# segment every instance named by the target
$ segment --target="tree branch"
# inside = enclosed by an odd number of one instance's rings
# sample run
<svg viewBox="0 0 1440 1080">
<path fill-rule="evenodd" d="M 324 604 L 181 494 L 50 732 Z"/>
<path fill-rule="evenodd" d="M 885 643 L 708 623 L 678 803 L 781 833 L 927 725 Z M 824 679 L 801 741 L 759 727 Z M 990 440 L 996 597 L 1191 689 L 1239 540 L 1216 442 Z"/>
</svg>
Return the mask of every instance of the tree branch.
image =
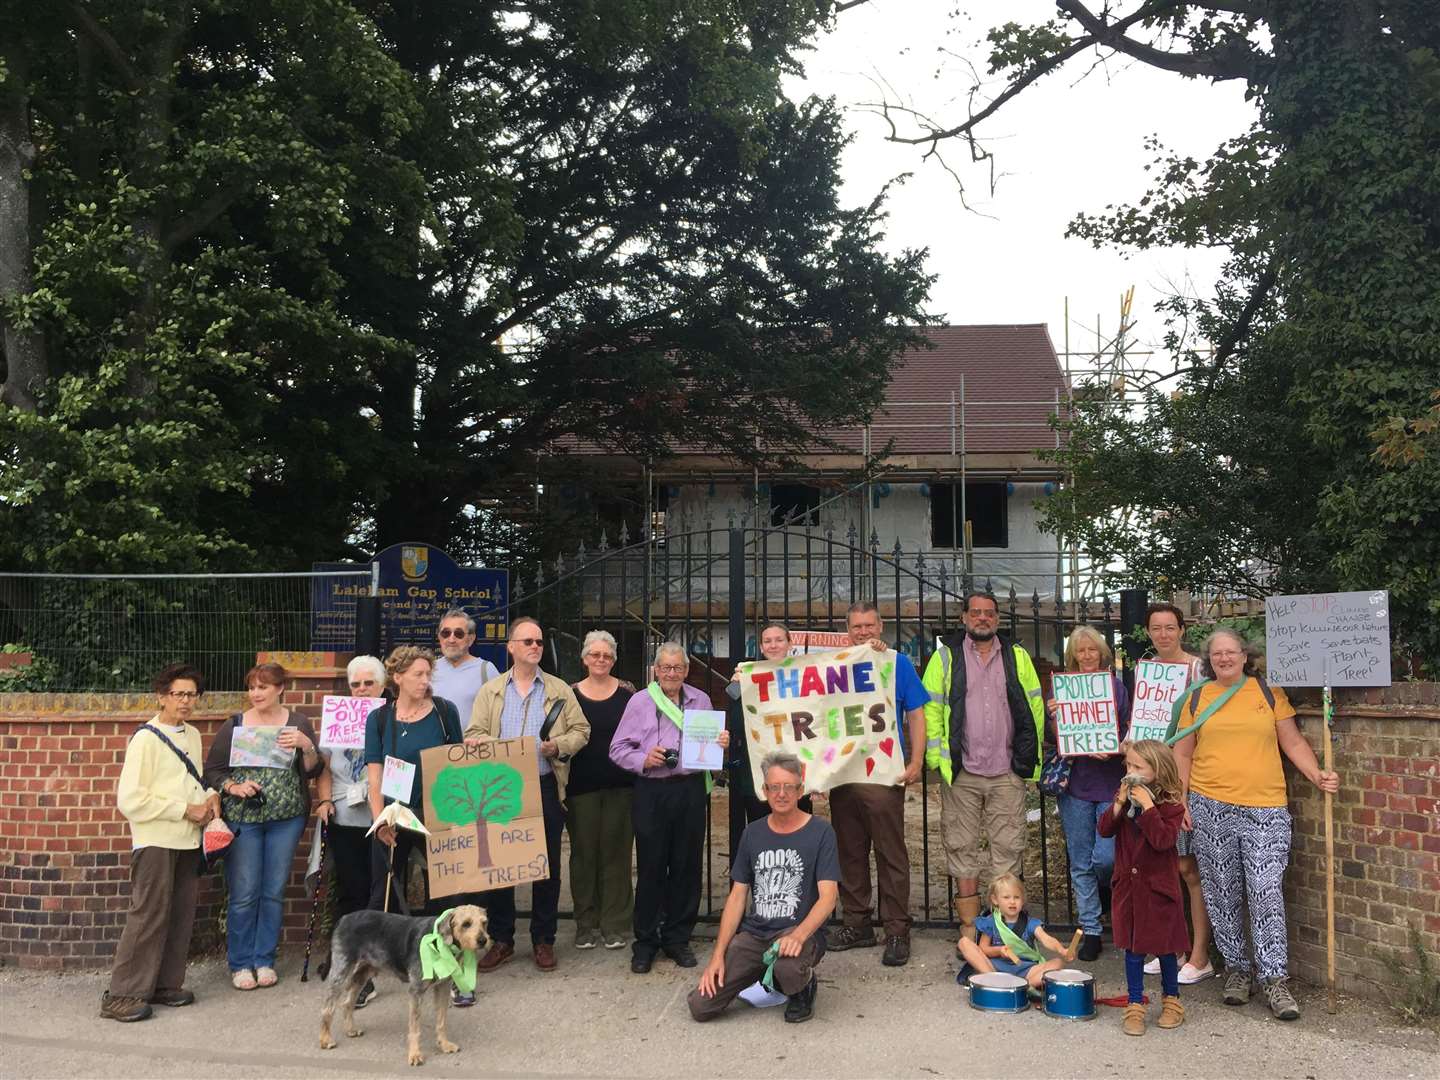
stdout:
<svg viewBox="0 0 1440 1080">
<path fill-rule="evenodd" d="M 1090 11 L 1080 0 L 1056 0 L 1057 8 L 1075 18 L 1097 43 L 1108 46 L 1152 66 L 1177 73 L 1220 80 L 1249 77 L 1254 71 L 1260 58 L 1244 46 L 1210 54 L 1171 52 L 1137 41 L 1124 35 L 1123 30 L 1137 19 L 1133 17 L 1112 23 Z M 1153 6 L 1147 5 L 1138 10 L 1143 13 L 1149 6 L 1151 14 L 1155 13 Z M 1174 2 L 1158 6 L 1174 8 Z"/>
<path fill-rule="evenodd" d="M 1203 389 L 1203 394 L 1208 394 L 1212 389 L 1221 370 L 1250 328 L 1266 297 L 1278 279 L 1277 258 L 1272 257 L 1256 281 L 1244 306 L 1225 334 L 1216 345 L 1210 372 Z"/>
<path fill-rule="evenodd" d="M 143 79 L 115 38 L 94 18 L 79 0 L 71 0 L 68 5 L 78 29 L 101 49 L 131 91 L 143 90 Z"/>
<path fill-rule="evenodd" d="M 171 252 L 207 228 L 231 207 L 250 185 L 243 182 L 233 182 L 220 189 L 203 203 L 174 221 L 160 242 L 166 252 Z"/>
</svg>

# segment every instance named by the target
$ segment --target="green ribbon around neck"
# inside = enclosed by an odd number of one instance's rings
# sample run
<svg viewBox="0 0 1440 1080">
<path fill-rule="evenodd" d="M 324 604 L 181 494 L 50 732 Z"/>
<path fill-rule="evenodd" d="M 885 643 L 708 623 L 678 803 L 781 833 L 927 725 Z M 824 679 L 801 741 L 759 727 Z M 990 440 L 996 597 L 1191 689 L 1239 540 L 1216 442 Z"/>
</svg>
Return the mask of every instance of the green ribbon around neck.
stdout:
<svg viewBox="0 0 1440 1080">
<path fill-rule="evenodd" d="M 421 938 L 419 947 L 423 978 L 427 980 L 441 980 L 449 977 L 461 993 L 473 993 L 476 985 L 477 969 L 477 959 L 475 953 L 446 942 L 439 929 L 441 922 L 453 913 L 454 908 L 445 910 L 435 921 L 434 930 Z"/>
<path fill-rule="evenodd" d="M 1036 949 L 1025 943 L 1023 939 L 1015 934 L 1007 924 L 1002 914 L 997 910 L 992 913 L 997 930 L 1003 944 L 1011 949 L 1021 961 L 1040 962 L 1044 959 Z"/>
<path fill-rule="evenodd" d="M 654 702 L 659 712 L 671 721 L 683 736 L 683 712 L 664 692 L 657 681 L 652 681 L 646 689 Z M 714 780 L 711 774 L 707 769 L 704 774 L 707 797 L 712 793 Z"/>
<path fill-rule="evenodd" d="M 1235 695 L 1248 682 L 1248 677 L 1242 677 L 1240 681 L 1228 688 L 1203 710 L 1193 724 L 1182 729 L 1180 725 L 1184 706 L 1193 694 L 1199 693 L 1199 688 L 1209 684 L 1215 680 L 1203 680 L 1188 687 L 1172 707 L 1172 718 L 1164 741 L 1168 746 L 1172 746 L 1197 731 Z"/>
</svg>

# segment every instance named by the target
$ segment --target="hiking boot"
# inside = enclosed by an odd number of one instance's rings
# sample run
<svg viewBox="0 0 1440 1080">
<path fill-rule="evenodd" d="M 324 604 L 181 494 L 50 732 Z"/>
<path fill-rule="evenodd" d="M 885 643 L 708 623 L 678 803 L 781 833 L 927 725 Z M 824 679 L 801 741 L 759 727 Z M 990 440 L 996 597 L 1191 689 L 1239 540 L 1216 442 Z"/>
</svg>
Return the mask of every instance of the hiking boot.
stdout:
<svg viewBox="0 0 1440 1080">
<path fill-rule="evenodd" d="M 1102 935 L 1085 933 L 1077 954 L 1079 960 L 1089 962 L 1096 960 L 1100 956 L 1102 949 Z"/>
<path fill-rule="evenodd" d="M 1264 982 L 1264 992 L 1272 1014 L 1278 1019 L 1285 1021 L 1298 1020 L 1301 1014 L 1299 1006 L 1289 989 L 1286 978 L 1282 977 Z"/>
<path fill-rule="evenodd" d="M 373 980 L 368 980 L 357 994 L 353 1008 L 357 1010 L 365 1008 L 369 1004 L 371 1000 L 377 996 L 377 992 Z"/>
<path fill-rule="evenodd" d="M 817 985 L 816 979 L 813 974 L 810 983 L 798 993 L 789 996 L 784 1012 L 784 1021 L 788 1023 L 801 1023 L 807 1021 L 813 1017 Z"/>
<path fill-rule="evenodd" d="M 1225 1004 L 1237 1006 L 1248 1004 L 1252 991 L 1252 980 L 1249 972 L 1231 968 L 1227 972 L 1221 999 Z"/>
<path fill-rule="evenodd" d="M 1163 1029 L 1171 1029 L 1181 1026 L 1184 1021 L 1184 1008 L 1178 997 L 1170 996 L 1163 996 L 1162 1001 L 1162 1006 L 1160 1015 L 1157 1021 L 1157 1027 Z"/>
<path fill-rule="evenodd" d="M 158 1004 L 170 1007 L 183 1007 L 194 1003 L 195 999 L 193 992 L 182 988 L 170 990 L 158 989 L 149 999 L 149 1004 Z"/>
<path fill-rule="evenodd" d="M 133 1022 L 146 1020 L 153 1015 L 153 1011 L 148 1003 L 139 997 L 125 996 L 112 996 L 108 990 L 103 993 L 100 1013 L 101 1017 L 122 1022 Z"/>
<path fill-rule="evenodd" d="M 827 946 L 829 951 L 843 951 L 860 947 L 874 947 L 878 942 L 873 930 L 868 928 L 863 930 L 848 926 L 844 926 L 837 931 L 827 936 Z"/>
<path fill-rule="evenodd" d="M 1143 1036 L 1146 1025 L 1146 1006 L 1141 1003 L 1129 1003 L 1124 1012 L 1122 1022 L 1122 1029 L 1125 1034 L 1135 1036 Z"/>
<path fill-rule="evenodd" d="M 886 966 L 904 966 L 908 963 L 911 953 L 909 938 L 896 935 L 886 937 L 885 949 L 882 958 L 882 964 Z"/>
</svg>

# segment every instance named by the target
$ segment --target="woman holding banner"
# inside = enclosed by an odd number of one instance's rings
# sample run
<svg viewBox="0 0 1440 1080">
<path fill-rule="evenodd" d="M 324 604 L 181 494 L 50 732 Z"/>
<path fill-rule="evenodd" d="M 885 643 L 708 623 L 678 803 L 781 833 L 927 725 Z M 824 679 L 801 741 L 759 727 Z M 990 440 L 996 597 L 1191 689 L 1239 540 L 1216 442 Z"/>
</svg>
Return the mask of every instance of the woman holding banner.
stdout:
<svg viewBox="0 0 1440 1080">
<path fill-rule="evenodd" d="M 1252 971 L 1239 912 L 1246 907 L 1256 968 L 1273 1015 L 1281 1020 L 1297 1020 L 1301 1012 L 1287 985 L 1288 954 L 1282 885 L 1290 850 L 1291 826 L 1282 756 L 1321 790 L 1334 794 L 1340 786 L 1337 773 L 1322 770 L 1313 750 L 1296 727 L 1295 712 L 1282 689 L 1269 687 L 1259 675 L 1256 654 L 1237 632 L 1221 628 L 1210 635 L 1203 648 L 1205 681 L 1186 690 L 1177 710 L 1178 729 L 1171 737 L 1193 827 L 1193 843 L 1215 940 L 1228 969 L 1222 998 L 1226 1004 L 1245 1005 L 1252 993 Z"/>
<path fill-rule="evenodd" d="M 345 915 L 368 907 L 371 890 L 371 856 L 368 832 L 373 820 L 368 798 L 368 776 L 363 749 L 327 749 L 321 748 L 327 766 L 317 781 L 316 817 L 326 823 L 326 833 L 336 884 L 334 916 L 336 922 Z M 352 659 L 346 667 L 346 681 L 349 695 L 361 698 L 379 698 L 386 695 L 387 677 L 383 662 L 378 657 L 361 655 Z M 373 992 L 373 983 L 367 983 L 356 1000 L 355 1008 L 364 1008 Z M 328 977 L 329 957 L 317 968 L 321 979 Z"/>
<path fill-rule="evenodd" d="M 1211 926 L 1206 910 L 1198 865 L 1192 850 L 1192 834 L 1188 812 L 1176 842 L 1180 877 L 1188 895 L 1191 927 L 1191 950 L 1180 967 L 1178 979 L 1184 985 L 1195 984 L 1215 975 L 1209 957 Z M 1146 617 L 1146 629 L 1152 645 L 1151 653 L 1142 659 L 1188 665 L 1187 686 L 1202 679 L 1200 658 L 1182 647 L 1186 621 L 1180 608 L 1167 602 L 1148 606 Z M 1160 975 L 1160 959 L 1154 958 L 1145 965 L 1145 974 Z"/>
<path fill-rule="evenodd" d="M 1077 909 L 1077 917 L 1084 936 L 1078 954 L 1079 960 L 1094 961 L 1102 949 L 1102 888 L 1108 889 L 1114 863 L 1114 839 L 1098 835 L 1097 822 L 1111 804 L 1125 770 L 1123 754 L 1115 753 L 1072 757 L 1066 790 L 1057 797 L 1058 809 L 1066 841 L 1070 876 Z M 1129 701 L 1125 686 L 1112 670 L 1113 652 L 1102 634 L 1090 625 L 1079 625 L 1071 632 L 1064 651 L 1065 671 L 1087 673 L 1110 671 L 1120 740 L 1124 740 L 1128 729 Z M 1049 737 L 1054 740 L 1058 701 L 1047 700 Z"/>
</svg>

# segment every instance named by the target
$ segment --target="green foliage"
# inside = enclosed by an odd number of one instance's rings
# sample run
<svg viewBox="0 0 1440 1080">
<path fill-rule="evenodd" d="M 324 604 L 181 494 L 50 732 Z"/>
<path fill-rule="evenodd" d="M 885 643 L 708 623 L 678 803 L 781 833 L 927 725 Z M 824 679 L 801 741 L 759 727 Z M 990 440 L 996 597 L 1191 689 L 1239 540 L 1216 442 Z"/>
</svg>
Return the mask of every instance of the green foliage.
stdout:
<svg viewBox="0 0 1440 1080">
<path fill-rule="evenodd" d="M 880 255 L 881 209 L 840 206 L 838 164 L 845 138 L 832 102 L 785 100 L 780 83 L 831 8 L 798 0 L 540 1 L 516 10 L 455 0 L 403 6 L 368 0 L 97 0 L 57 6 L 2 0 L 0 124 L 21 115 L 36 152 L 31 170 L 0 153 L 0 188 L 35 205 L 28 247 L 0 236 L 0 268 L 23 262 L 34 281 L 0 293 L 0 320 L 42 336 L 47 365 L 36 408 L 0 405 L 0 566 L 114 570 L 287 567 L 419 538 L 456 550 L 477 550 L 533 497 L 534 456 L 575 435 L 642 456 L 661 457 L 678 440 L 775 458 L 795 449 L 808 429 L 858 420 L 878 402 L 892 357 L 910 342 L 928 284 L 920 252 Z M 737 401 L 750 392 L 795 406 L 764 431 Z"/>
<path fill-rule="evenodd" d="M 22 643 L 7 643 L 0 647 L 0 653 L 12 655 L 30 653 L 31 659 L 29 665 L 0 671 L 0 692 L 50 692 L 61 688 L 62 684 L 59 678 L 59 667 L 51 658 L 41 655 L 30 645 Z"/>
<path fill-rule="evenodd" d="M 1440 671 L 1440 455 L 1434 454 L 1432 396 L 1440 384 L 1440 84 L 1440 25 L 1426 0 L 1362 6 L 1342 0 L 1266 1 L 1214 8 L 1198 2 L 1109 6 L 1101 13 L 1079 0 L 1060 0 L 1061 20 L 1028 29 L 1008 25 L 992 33 L 992 67 L 1010 78 L 1003 100 L 1093 44 L 1186 76 L 1242 81 L 1259 108 L 1258 124 L 1202 162 L 1169 154 L 1155 141 L 1154 186 L 1139 202 L 1076 218 L 1070 232 L 1096 244 L 1212 246 L 1227 249 L 1231 258 L 1213 298 L 1167 300 L 1168 347 L 1179 359 L 1176 381 L 1148 392 L 1138 408 L 1115 399 L 1107 387 L 1084 386 L 1056 460 L 1074 473 L 1074 483 L 1049 502 L 1045 524 L 1116 568 L 1110 582 L 1165 589 L 1219 587 L 1250 596 L 1293 591 L 1390 589 L 1392 631 L 1402 655 Z M 1195 348 L 1195 340 L 1214 342 L 1213 353 Z"/>
</svg>

